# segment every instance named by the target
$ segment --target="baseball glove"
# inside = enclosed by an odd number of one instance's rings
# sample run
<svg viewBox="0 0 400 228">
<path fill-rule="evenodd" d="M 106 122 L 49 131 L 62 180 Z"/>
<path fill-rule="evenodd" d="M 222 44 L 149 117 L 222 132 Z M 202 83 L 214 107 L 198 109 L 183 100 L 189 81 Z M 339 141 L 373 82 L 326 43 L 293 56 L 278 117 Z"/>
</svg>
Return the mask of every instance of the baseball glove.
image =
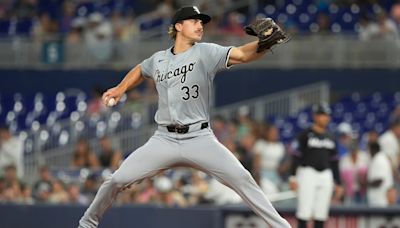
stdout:
<svg viewBox="0 0 400 228">
<path fill-rule="evenodd" d="M 259 53 L 269 49 L 273 46 L 277 44 L 281 44 L 286 42 L 290 40 L 290 37 L 270 18 L 261 18 L 263 19 L 258 19 L 252 23 L 244 27 L 245 32 L 249 35 L 256 36 L 259 38 L 258 46 L 257 51 Z"/>
</svg>

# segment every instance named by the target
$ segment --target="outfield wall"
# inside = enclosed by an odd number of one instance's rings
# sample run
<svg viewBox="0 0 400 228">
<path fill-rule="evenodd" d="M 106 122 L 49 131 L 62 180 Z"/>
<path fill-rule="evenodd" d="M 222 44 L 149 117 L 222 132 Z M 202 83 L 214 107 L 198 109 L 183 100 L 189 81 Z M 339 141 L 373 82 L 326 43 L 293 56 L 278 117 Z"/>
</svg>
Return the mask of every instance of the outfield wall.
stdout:
<svg viewBox="0 0 400 228">
<path fill-rule="evenodd" d="M 398 91 L 400 83 L 400 70 L 361 70 L 343 69 L 339 70 L 331 69 L 320 69 L 316 70 L 300 69 L 283 70 L 277 69 L 253 69 L 234 67 L 232 70 L 224 71 L 218 74 L 215 80 L 216 96 L 216 105 L 223 105 L 241 100 L 259 96 L 317 82 L 324 81 L 329 82 L 334 93 L 343 93 L 347 94 L 356 91 L 364 93 L 370 93 L 375 91 L 386 92 L 391 92 Z M 0 88 L 0 93 L 13 93 L 18 92 L 29 95 L 37 92 L 54 93 L 70 88 L 78 88 L 90 94 L 90 90 L 95 86 L 106 88 L 116 85 L 124 76 L 129 70 L 20 70 L 0 70 L 0 78 L 2 81 Z"/>
</svg>

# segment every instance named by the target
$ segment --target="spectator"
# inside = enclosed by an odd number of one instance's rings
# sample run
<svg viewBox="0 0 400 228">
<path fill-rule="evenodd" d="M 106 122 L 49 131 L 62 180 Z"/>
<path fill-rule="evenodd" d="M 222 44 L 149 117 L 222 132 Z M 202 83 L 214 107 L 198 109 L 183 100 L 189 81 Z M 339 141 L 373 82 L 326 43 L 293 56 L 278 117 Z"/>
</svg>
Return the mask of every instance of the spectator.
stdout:
<svg viewBox="0 0 400 228">
<path fill-rule="evenodd" d="M 239 160 L 246 169 L 254 175 L 255 172 L 254 167 L 254 162 L 255 154 L 254 147 L 256 139 L 254 135 L 250 133 L 241 138 L 240 142 L 239 147 L 237 151 L 239 152 Z"/>
<path fill-rule="evenodd" d="M 265 127 L 265 129 L 262 133 L 261 138 L 258 139 L 254 146 L 255 155 L 254 164 L 256 172 L 260 174 L 260 183 L 261 187 L 267 185 L 263 183 L 267 182 L 275 186 L 275 188 L 279 188 L 281 184 L 282 180 L 279 173 L 280 166 L 286 153 L 284 145 L 279 141 L 279 134 L 278 129 L 274 126 L 270 125 Z M 265 190 L 265 187 L 262 189 Z"/>
<path fill-rule="evenodd" d="M 117 37 L 118 37 L 120 41 L 127 43 L 132 42 L 132 39 L 135 39 L 136 36 L 137 38 L 140 31 L 140 29 L 136 21 L 136 20 L 135 16 L 133 12 L 130 12 L 126 17 L 124 22 L 123 23 L 123 27 L 121 27 L 121 31 L 118 31 L 117 33 Z"/>
<path fill-rule="evenodd" d="M 141 115 L 143 115 L 143 114 L 145 110 L 145 106 L 143 101 L 143 97 L 139 90 L 136 89 L 130 90 L 127 95 L 127 100 L 123 107 L 122 111 L 128 114 L 137 113 Z"/>
<path fill-rule="evenodd" d="M 118 196 L 117 195 L 116 203 L 119 204 L 129 204 L 136 203 L 136 200 L 140 186 L 140 184 L 138 185 L 134 185 L 132 186 L 127 190 L 123 192 Z"/>
<path fill-rule="evenodd" d="M 15 166 L 17 170 L 17 174 L 19 178 L 22 178 L 24 174 L 24 170 L 23 149 L 23 144 L 21 140 L 17 137 L 12 136 L 11 132 L 9 131 L 9 127 L 6 125 L 1 125 L 0 128 L 0 176 L 2 176 L 5 168 L 11 165 Z"/>
<path fill-rule="evenodd" d="M 385 207 L 389 205 L 388 197 L 392 190 L 393 192 L 393 177 L 391 168 L 390 161 L 387 157 L 384 152 L 380 150 L 380 147 L 378 143 L 372 143 L 369 145 L 369 149 L 371 157 L 371 161 L 368 168 L 367 180 L 368 188 L 367 193 L 368 205 L 376 207 Z"/>
<path fill-rule="evenodd" d="M 244 105 L 239 108 L 238 113 L 237 134 L 238 140 L 240 140 L 244 137 L 248 135 L 253 130 L 252 128 L 253 124 L 251 119 L 250 116 L 250 109 L 249 107 Z"/>
<path fill-rule="evenodd" d="M 67 190 L 68 196 L 68 203 L 73 204 L 81 205 L 85 205 L 89 204 L 89 200 L 88 199 L 85 195 L 81 194 L 80 188 L 78 184 L 73 183 L 68 186 L 68 192 Z"/>
<path fill-rule="evenodd" d="M 18 202 L 20 199 L 22 195 L 21 188 L 21 184 L 22 184 L 18 178 L 17 173 L 16 167 L 14 165 L 10 165 L 5 168 L 4 182 L 5 182 L 4 198 L 6 202 Z"/>
<path fill-rule="evenodd" d="M 394 21 L 387 17 L 387 13 L 382 10 L 377 16 L 377 22 L 373 22 L 367 17 L 369 16 L 363 16 L 360 18 L 360 22 L 361 28 L 360 26 L 359 36 L 361 40 L 370 40 L 374 39 L 385 40 L 394 40 L 398 38 L 399 37 L 398 30 L 398 29 Z"/>
<path fill-rule="evenodd" d="M 346 122 L 343 122 L 339 124 L 337 128 L 338 134 L 338 140 L 337 145 L 339 156 L 341 157 L 347 154 L 349 150 L 350 145 L 353 143 L 353 132 L 352 128 L 350 124 Z"/>
<path fill-rule="evenodd" d="M 153 199 L 157 193 L 157 192 L 156 188 L 155 188 L 152 180 L 148 179 L 147 179 L 142 182 L 141 187 L 138 191 L 138 193 L 136 196 L 135 201 L 136 203 L 145 204 L 150 203 Z"/>
<path fill-rule="evenodd" d="M 112 11 L 111 22 L 113 30 L 113 34 L 117 41 L 118 40 L 122 40 L 123 35 L 126 24 L 127 23 L 124 17 L 123 16 L 121 11 L 114 11 L 113 13 Z"/>
<path fill-rule="evenodd" d="M 62 7 L 62 12 L 63 10 L 62 16 L 60 20 L 60 32 L 64 34 L 68 33 L 70 31 L 72 23 L 74 19 L 76 10 L 76 6 L 74 2 L 70 1 L 64 1 Z"/>
<path fill-rule="evenodd" d="M 378 13 L 377 19 L 379 28 L 378 38 L 380 39 L 393 41 L 399 37 L 398 30 L 396 24 L 389 18 L 388 18 L 386 13 L 382 11 L 379 15 Z"/>
<path fill-rule="evenodd" d="M 359 150 L 357 140 L 353 140 L 349 146 L 349 153 L 345 154 L 339 161 L 339 168 L 342 180 L 344 184 L 346 197 L 344 201 L 351 203 L 363 203 L 365 198 L 366 174 L 369 161 L 369 157 L 367 153 Z"/>
<path fill-rule="evenodd" d="M 95 195 L 97 192 L 99 185 L 98 187 L 98 183 L 96 175 L 92 174 L 86 178 L 86 179 L 83 185 L 83 188 L 80 194 L 90 202 L 94 199 Z M 75 196 L 75 191 L 76 190 L 72 189 L 72 193 L 70 188 L 69 187 L 69 193 L 71 198 L 71 193 Z"/>
<path fill-rule="evenodd" d="M 390 128 L 379 137 L 379 143 L 381 147 L 380 147 L 382 152 L 387 155 L 391 162 L 392 166 L 394 172 L 396 177 L 398 172 L 400 152 L 399 139 L 400 141 L 400 118 L 397 118 L 392 120 L 390 124 Z"/>
<path fill-rule="evenodd" d="M 216 137 L 219 141 L 223 143 L 227 140 L 228 140 L 230 136 L 228 130 L 226 120 L 221 116 L 217 116 L 213 118 L 212 123 L 212 129 Z"/>
<path fill-rule="evenodd" d="M 197 205 L 202 203 L 206 201 L 204 197 L 208 190 L 208 182 L 204 179 L 206 178 L 206 174 L 202 172 L 194 170 L 193 169 L 191 178 L 192 176 L 190 187 L 190 192 L 189 190 L 190 197 L 188 201 L 188 205 Z"/>
<path fill-rule="evenodd" d="M 113 148 L 112 145 L 110 138 L 106 136 L 105 136 L 100 139 L 100 151 L 98 160 L 100 161 L 100 164 L 102 168 L 108 168 L 112 170 L 116 170 L 119 166 L 121 161 L 122 161 L 122 155 L 120 151 Z"/>
<path fill-rule="evenodd" d="M 48 201 L 49 202 L 55 204 L 63 204 L 68 203 L 69 199 L 68 193 L 66 192 L 64 184 L 59 179 L 58 181 L 57 179 L 52 181 L 52 191 L 49 196 Z"/>
<path fill-rule="evenodd" d="M 33 185 L 33 196 L 36 202 L 48 202 L 48 199 L 52 190 L 52 179 L 50 171 L 48 167 L 46 166 L 42 166 L 39 171 L 39 175 L 40 177 L 38 181 Z"/>
<path fill-rule="evenodd" d="M 21 187 L 21 198 L 20 203 L 30 205 L 34 204 L 34 200 L 32 196 L 32 189 L 30 185 L 26 184 L 22 184 Z"/>
<path fill-rule="evenodd" d="M 155 179 L 155 180 L 154 184 L 159 194 L 156 195 L 155 199 L 155 203 L 160 203 L 167 206 L 172 207 L 186 207 L 188 204 L 182 193 L 173 188 L 173 184 L 171 180 L 165 176 L 160 176 Z"/>
<path fill-rule="evenodd" d="M 241 155 L 238 147 L 239 147 L 236 142 L 232 139 L 229 139 L 229 138 L 223 142 L 223 145 L 226 147 L 233 153 L 236 158 L 240 160 Z"/>
<path fill-rule="evenodd" d="M 66 38 L 66 42 L 69 44 L 80 44 L 82 41 L 83 33 L 86 22 L 86 19 L 82 17 L 78 17 L 74 19 L 73 19 L 71 23 L 71 28 L 68 32 Z"/>
<path fill-rule="evenodd" d="M 97 12 L 96 12 L 89 15 L 88 20 L 88 26 L 86 30 L 84 35 L 85 43 L 87 47 L 89 52 L 95 61 L 96 60 L 102 62 L 106 61 L 110 59 L 113 53 L 113 43 L 112 45 L 113 37 L 113 33 L 111 25 L 108 21 L 105 20 L 103 15 Z"/>
<path fill-rule="evenodd" d="M 317 32 L 324 35 L 325 34 L 329 34 L 331 31 L 330 26 L 331 28 L 331 23 L 330 19 L 328 15 L 324 13 L 319 13 L 316 20 L 317 22 L 318 28 Z"/>
<path fill-rule="evenodd" d="M 99 161 L 94 153 L 91 149 L 89 143 L 86 139 L 79 139 L 75 147 L 75 151 L 73 152 L 73 156 L 71 164 L 73 168 L 83 168 L 96 169 L 100 167 Z"/>
<path fill-rule="evenodd" d="M 379 28 L 378 24 L 372 21 L 367 15 L 362 15 L 359 20 L 360 28 L 358 33 L 359 39 L 363 41 L 370 40 L 377 36 L 378 32 L 379 32 Z"/>
<path fill-rule="evenodd" d="M 375 130 L 374 129 L 364 133 L 365 134 L 361 137 L 360 148 L 360 149 L 364 151 L 368 151 L 369 150 L 368 146 L 369 144 L 374 142 L 378 142 L 379 137 L 379 133 Z"/>
<path fill-rule="evenodd" d="M 54 37 L 59 30 L 58 25 L 56 21 L 52 19 L 49 13 L 44 12 L 39 15 L 39 23 L 36 23 L 34 27 L 33 28 L 33 34 L 34 38 L 37 42 L 41 42 Z"/>
<path fill-rule="evenodd" d="M 1 197 L 3 202 L 10 203 L 14 203 L 18 202 L 21 194 L 19 186 L 10 184 L 6 184 L 3 192 L 3 196 Z"/>
<path fill-rule="evenodd" d="M 400 2 L 398 2 L 394 4 L 391 9 L 391 18 L 393 18 L 393 19 L 396 24 L 398 29 L 400 29 Z"/>
<path fill-rule="evenodd" d="M 174 9 L 178 8 L 174 0 L 162 0 L 160 4 L 157 5 L 157 7 L 156 11 L 158 11 L 158 14 L 162 16 L 163 18 L 168 20 L 172 17 L 174 13 Z"/>
<path fill-rule="evenodd" d="M 397 105 L 390 115 L 390 121 L 393 121 L 397 119 L 400 119 L 400 105 Z"/>
</svg>

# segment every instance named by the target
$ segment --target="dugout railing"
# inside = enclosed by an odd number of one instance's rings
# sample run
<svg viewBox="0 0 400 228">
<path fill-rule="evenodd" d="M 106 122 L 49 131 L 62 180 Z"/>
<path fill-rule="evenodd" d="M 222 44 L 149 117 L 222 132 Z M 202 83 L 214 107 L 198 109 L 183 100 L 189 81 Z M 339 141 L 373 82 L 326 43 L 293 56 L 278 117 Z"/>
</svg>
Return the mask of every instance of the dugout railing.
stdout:
<svg viewBox="0 0 400 228">
<path fill-rule="evenodd" d="M 254 120 L 261 121 L 265 121 L 265 118 L 269 115 L 274 115 L 287 116 L 292 115 L 298 112 L 303 108 L 322 101 L 329 102 L 330 96 L 330 87 L 328 82 L 320 82 L 291 89 L 259 97 L 238 102 L 220 107 L 212 111 L 213 115 L 219 115 L 231 120 L 237 116 L 241 109 L 247 109 L 248 115 Z"/>
</svg>

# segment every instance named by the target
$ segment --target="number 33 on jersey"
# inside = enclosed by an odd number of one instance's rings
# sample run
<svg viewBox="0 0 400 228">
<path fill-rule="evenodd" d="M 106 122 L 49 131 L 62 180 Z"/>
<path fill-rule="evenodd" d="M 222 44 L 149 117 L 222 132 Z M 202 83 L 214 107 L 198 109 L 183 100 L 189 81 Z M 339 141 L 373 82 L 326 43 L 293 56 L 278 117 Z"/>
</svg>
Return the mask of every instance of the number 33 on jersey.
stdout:
<svg viewBox="0 0 400 228">
<path fill-rule="evenodd" d="M 163 51 L 158 52 L 141 63 L 142 74 L 146 77 L 150 77 L 156 82 L 156 86 L 159 96 L 159 107 L 155 117 L 156 122 L 161 125 L 174 123 L 179 124 L 189 124 L 209 121 L 209 106 L 211 101 L 212 83 L 216 73 L 221 70 L 227 69 L 227 62 L 231 47 L 224 47 L 216 44 L 206 43 L 196 43 L 193 47 L 182 53 L 176 55 L 172 52 L 173 47 Z"/>
</svg>

